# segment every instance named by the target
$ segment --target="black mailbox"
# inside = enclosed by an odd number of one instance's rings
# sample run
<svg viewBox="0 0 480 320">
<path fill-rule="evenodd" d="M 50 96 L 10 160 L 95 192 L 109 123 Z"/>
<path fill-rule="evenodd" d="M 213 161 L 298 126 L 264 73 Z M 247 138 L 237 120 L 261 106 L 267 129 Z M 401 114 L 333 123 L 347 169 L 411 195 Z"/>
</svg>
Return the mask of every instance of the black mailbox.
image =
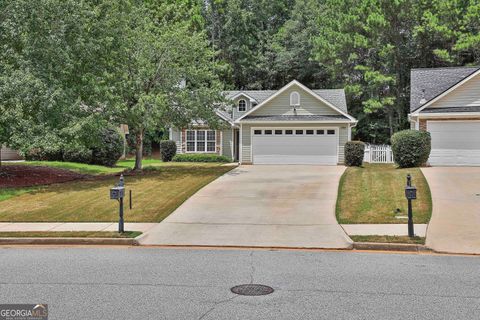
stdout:
<svg viewBox="0 0 480 320">
<path fill-rule="evenodd" d="M 117 199 L 124 198 L 125 190 L 125 188 L 123 187 L 115 187 L 110 189 L 110 199 L 119 200 Z"/>
<path fill-rule="evenodd" d="M 405 195 L 408 200 L 413 200 L 417 199 L 417 191 L 416 187 L 412 186 L 406 186 L 405 189 Z"/>
</svg>

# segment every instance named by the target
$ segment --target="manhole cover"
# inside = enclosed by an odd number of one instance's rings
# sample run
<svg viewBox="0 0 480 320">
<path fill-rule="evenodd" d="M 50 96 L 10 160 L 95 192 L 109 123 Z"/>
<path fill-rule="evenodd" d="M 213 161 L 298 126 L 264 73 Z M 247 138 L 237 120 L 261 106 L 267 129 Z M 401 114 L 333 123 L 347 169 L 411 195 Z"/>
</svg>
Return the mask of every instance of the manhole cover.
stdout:
<svg viewBox="0 0 480 320">
<path fill-rule="evenodd" d="M 257 296 L 266 295 L 270 294 L 274 292 L 274 289 L 270 287 L 265 285 L 255 284 L 245 284 L 243 285 L 239 285 L 231 288 L 231 291 L 236 294 L 240 295 L 251 296 Z"/>
</svg>

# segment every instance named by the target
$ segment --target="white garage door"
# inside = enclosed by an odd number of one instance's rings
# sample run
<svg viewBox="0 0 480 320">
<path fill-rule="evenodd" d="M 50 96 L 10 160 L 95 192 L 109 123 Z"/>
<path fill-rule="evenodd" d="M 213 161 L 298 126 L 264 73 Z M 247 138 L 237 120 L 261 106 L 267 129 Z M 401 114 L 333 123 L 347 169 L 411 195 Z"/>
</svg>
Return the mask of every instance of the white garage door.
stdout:
<svg viewBox="0 0 480 320">
<path fill-rule="evenodd" d="M 427 130 L 431 133 L 432 141 L 432 149 L 429 161 L 430 165 L 462 166 L 466 166 L 470 165 L 475 166 L 480 165 L 480 122 L 470 121 L 427 121 Z"/>
<path fill-rule="evenodd" d="M 253 128 L 252 133 L 252 155 L 254 164 L 312 164 L 335 165 L 337 164 L 338 129 L 329 128 L 321 129 L 317 128 L 313 129 L 295 128 Z"/>
</svg>

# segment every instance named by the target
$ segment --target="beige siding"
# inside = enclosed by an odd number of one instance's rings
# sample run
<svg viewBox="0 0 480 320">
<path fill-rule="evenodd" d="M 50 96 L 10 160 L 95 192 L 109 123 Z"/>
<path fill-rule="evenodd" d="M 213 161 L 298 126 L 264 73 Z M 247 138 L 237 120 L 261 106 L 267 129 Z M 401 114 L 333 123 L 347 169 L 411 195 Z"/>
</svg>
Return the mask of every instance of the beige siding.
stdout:
<svg viewBox="0 0 480 320">
<path fill-rule="evenodd" d="M 302 115 L 337 115 L 340 113 L 319 100 L 296 85 L 295 85 L 290 88 L 268 102 L 259 109 L 251 113 L 252 116 L 279 115 L 295 115 L 293 114 Z M 290 93 L 296 90 L 300 96 L 300 107 L 297 108 L 295 114 L 293 109 L 290 105 Z"/>
<path fill-rule="evenodd" d="M 0 152 L 1 150 L 1 159 L 2 161 L 11 160 L 19 160 L 23 158 L 17 153 L 19 152 L 16 151 L 11 149 L 4 146 L 2 146 Z"/>
<path fill-rule="evenodd" d="M 339 164 L 344 164 L 344 148 L 345 144 L 348 140 L 348 127 L 344 124 L 281 124 L 263 124 L 259 123 L 254 125 L 248 124 L 243 124 L 241 134 L 241 157 L 240 161 L 243 163 L 252 163 L 251 150 L 251 127 L 267 127 L 290 128 L 297 128 L 306 127 L 310 128 L 317 127 L 321 128 L 330 127 L 339 127 L 339 143 L 338 150 Z"/>
<path fill-rule="evenodd" d="M 233 137 L 232 130 L 234 129 L 229 128 L 227 129 L 222 130 L 222 155 L 223 155 L 231 159 L 233 159 Z"/>
<path fill-rule="evenodd" d="M 453 107 L 476 106 L 480 106 L 480 75 L 476 76 L 456 89 L 434 103 L 427 108 L 448 107 Z"/>
</svg>

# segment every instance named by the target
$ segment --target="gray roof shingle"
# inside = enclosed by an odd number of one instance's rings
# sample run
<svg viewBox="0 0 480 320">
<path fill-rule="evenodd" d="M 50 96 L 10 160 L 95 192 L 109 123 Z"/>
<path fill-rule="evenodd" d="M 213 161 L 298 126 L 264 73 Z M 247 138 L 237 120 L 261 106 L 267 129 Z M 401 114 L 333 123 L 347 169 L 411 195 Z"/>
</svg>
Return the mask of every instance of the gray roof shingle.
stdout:
<svg viewBox="0 0 480 320">
<path fill-rule="evenodd" d="M 480 106 L 464 106 L 460 107 L 444 107 L 438 108 L 440 107 L 432 108 L 426 108 L 424 109 L 420 112 L 421 114 L 426 113 L 445 113 L 466 112 L 480 112 Z"/>
<path fill-rule="evenodd" d="M 476 71 L 480 69 L 480 66 L 474 67 L 459 67 L 437 68 L 432 68 L 412 69 L 411 72 L 410 107 L 410 111 L 413 112 L 422 106 L 421 100 L 426 99 L 425 103 L 433 99 L 464 79 Z"/>
</svg>

